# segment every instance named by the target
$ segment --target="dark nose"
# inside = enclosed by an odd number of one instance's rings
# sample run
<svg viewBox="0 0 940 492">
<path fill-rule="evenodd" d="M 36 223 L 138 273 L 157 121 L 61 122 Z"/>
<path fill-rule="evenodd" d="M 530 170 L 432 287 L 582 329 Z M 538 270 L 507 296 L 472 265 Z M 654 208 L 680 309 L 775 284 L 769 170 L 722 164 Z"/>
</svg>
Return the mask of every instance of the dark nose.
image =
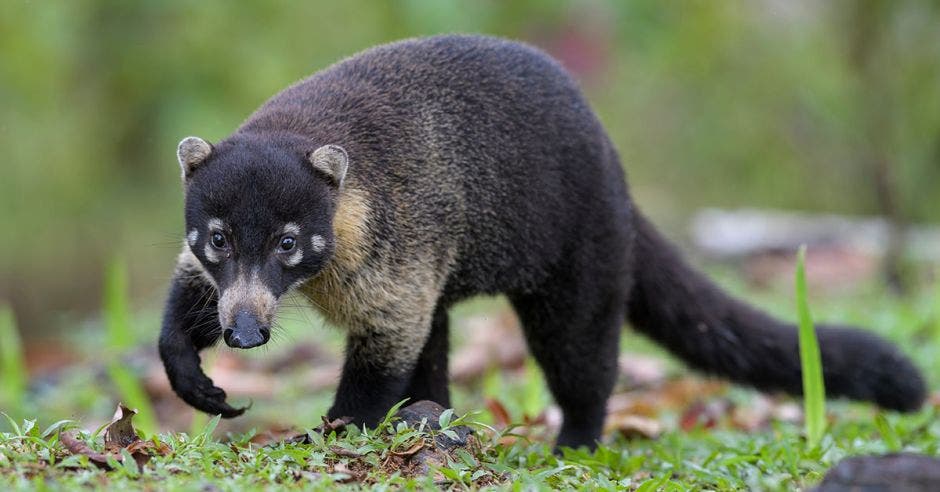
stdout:
<svg viewBox="0 0 940 492">
<path fill-rule="evenodd" d="M 236 314 L 234 326 L 225 330 L 223 334 L 223 337 L 227 345 L 234 348 L 246 349 L 256 347 L 264 344 L 270 339 L 270 332 L 269 328 L 260 324 L 256 317 L 247 312 L 243 311 Z"/>
</svg>

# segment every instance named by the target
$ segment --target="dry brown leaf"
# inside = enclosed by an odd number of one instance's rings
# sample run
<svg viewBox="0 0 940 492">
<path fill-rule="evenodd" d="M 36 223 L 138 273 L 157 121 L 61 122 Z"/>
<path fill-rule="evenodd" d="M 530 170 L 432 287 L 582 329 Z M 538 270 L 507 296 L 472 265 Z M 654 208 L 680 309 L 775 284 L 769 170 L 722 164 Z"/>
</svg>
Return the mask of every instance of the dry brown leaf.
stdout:
<svg viewBox="0 0 940 492">
<path fill-rule="evenodd" d="M 508 411 L 502 403 L 498 399 L 486 398 L 485 405 L 493 416 L 494 420 L 494 426 L 499 427 L 506 427 L 512 422 Z"/>
<path fill-rule="evenodd" d="M 126 448 L 140 439 L 132 425 L 133 416 L 137 414 L 136 410 L 128 408 L 122 404 L 119 404 L 110 423 L 105 429 L 104 440 L 104 447 L 107 452 L 112 453 L 120 454 L 120 450 Z"/>
<path fill-rule="evenodd" d="M 323 434 L 327 434 L 332 431 L 336 431 L 338 433 L 344 430 L 347 425 L 353 421 L 353 417 L 342 417 L 330 420 L 325 416 L 321 416 L 322 424 L 315 429 Z"/>
<path fill-rule="evenodd" d="M 423 441 L 418 441 L 412 446 L 408 449 L 400 452 L 392 450 L 388 452 L 393 455 L 398 456 L 405 457 L 413 455 L 424 448 L 425 444 Z"/>
<path fill-rule="evenodd" d="M 362 454 L 356 452 L 339 446 L 329 446 L 329 450 L 334 454 L 338 456 L 350 458 L 361 458 Z"/>
<path fill-rule="evenodd" d="M 637 415 L 623 414 L 608 415 L 606 427 L 608 431 L 615 431 L 619 433 L 624 437 L 629 439 L 636 438 L 656 439 L 663 433 L 663 425 L 657 420 Z"/>
<path fill-rule="evenodd" d="M 158 445 L 151 441 L 141 440 L 133 427 L 132 420 L 137 411 L 129 408 L 122 404 L 118 404 L 114 416 L 105 429 L 104 442 L 105 453 L 99 453 L 95 451 L 82 441 L 76 438 L 70 433 L 63 433 L 61 439 L 71 454 L 84 455 L 100 468 L 110 469 L 107 458 L 111 457 L 119 462 L 123 462 L 124 456 L 120 451 L 127 450 L 141 468 L 154 454 L 167 455 L 172 450 L 164 443 Z"/>
<path fill-rule="evenodd" d="M 112 469 L 108 463 L 108 456 L 102 453 L 95 451 L 84 442 L 78 439 L 69 431 L 60 434 L 60 440 L 71 454 L 76 455 L 84 455 L 94 464 L 100 468 L 107 470 Z"/>
<path fill-rule="evenodd" d="M 679 422 L 682 430 L 687 432 L 699 427 L 707 429 L 712 429 L 732 414 L 734 407 L 731 402 L 725 399 L 705 401 L 701 400 L 696 401 L 683 412 Z"/>
</svg>

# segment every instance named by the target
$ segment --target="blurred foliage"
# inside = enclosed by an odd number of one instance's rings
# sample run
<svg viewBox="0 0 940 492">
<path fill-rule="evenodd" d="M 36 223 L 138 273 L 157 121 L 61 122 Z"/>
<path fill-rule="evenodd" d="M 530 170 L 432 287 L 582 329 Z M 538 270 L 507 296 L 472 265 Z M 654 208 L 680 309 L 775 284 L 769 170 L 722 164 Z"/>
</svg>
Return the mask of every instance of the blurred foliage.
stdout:
<svg viewBox="0 0 940 492">
<path fill-rule="evenodd" d="M 9 307 L 0 305 L 0 408 L 4 409 L 6 413 L 18 417 L 22 406 L 27 384 L 28 375 L 23 358 L 23 349 L 12 312 Z"/>
<path fill-rule="evenodd" d="M 145 433 L 154 433 L 157 427 L 149 397 L 138 376 L 125 360 L 129 352 L 138 345 L 133 328 L 127 289 L 127 267 L 122 259 L 113 259 L 108 266 L 105 276 L 103 315 L 105 323 L 105 344 L 109 350 L 107 372 L 112 382 L 119 392 L 121 403 L 139 411 L 137 426 Z"/>
<path fill-rule="evenodd" d="M 145 306 L 160 303 L 181 234 L 181 193 L 173 150 L 181 138 L 194 133 L 214 141 L 223 138 L 267 98 L 294 81 L 366 47 L 404 37 L 456 31 L 481 32 L 528 40 L 553 52 L 577 74 L 621 152 L 639 202 L 656 217 L 674 223 L 698 206 L 770 206 L 868 214 L 880 212 L 871 153 L 889 157 L 901 212 L 912 221 L 940 220 L 940 9 L 931 1 L 820 2 L 780 0 L 738 2 L 421 0 L 320 2 L 221 2 L 84 0 L 35 2 L 10 0 L 0 3 L 0 146 L 8 155 L 0 185 L 0 298 L 14 306 L 26 336 L 40 334 L 71 309 L 98 307 L 103 265 L 116 254 L 129 258 L 132 292 Z"/>
</svg>

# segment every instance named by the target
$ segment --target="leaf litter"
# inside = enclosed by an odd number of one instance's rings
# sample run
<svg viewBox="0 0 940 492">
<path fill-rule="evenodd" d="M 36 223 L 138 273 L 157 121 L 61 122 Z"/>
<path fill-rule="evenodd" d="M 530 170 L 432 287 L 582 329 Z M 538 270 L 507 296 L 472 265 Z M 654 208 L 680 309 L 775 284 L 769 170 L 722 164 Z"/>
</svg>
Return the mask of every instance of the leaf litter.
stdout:
<svg viewBox="0 0 940 492">
<path fill-rule="evenodd" d="M 113 419 L 104 427 L 104 453 L 96 451 L 83 440 L 79 439 L 72 431 L 63 432 L 60 436 L 60 440 L 69 452 L 73 455 L 86 456 L 90 462 L 102 469 L 108 470 L 112 469 L 111 459 L 122 464 L 126 456 L 131 456 L 141 469 L 155 455 L 167 455 L 172 451 L 167 444 L 154 440 L 142 440 L 137 433 L 133 426 L 132 420 L 137 411 L 129 408 L 122 404 L 118 404 Z"/>
</svg>

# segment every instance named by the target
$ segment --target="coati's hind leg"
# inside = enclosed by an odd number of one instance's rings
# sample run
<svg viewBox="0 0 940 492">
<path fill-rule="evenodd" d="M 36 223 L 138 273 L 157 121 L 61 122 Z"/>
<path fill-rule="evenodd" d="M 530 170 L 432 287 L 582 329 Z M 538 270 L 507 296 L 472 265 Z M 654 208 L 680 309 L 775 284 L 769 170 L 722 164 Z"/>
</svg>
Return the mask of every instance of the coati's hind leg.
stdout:
<svg viewBox="0 0 940 492">
<path fill-rule="evenodd" d="M 446 408 L 450 406 L 450 397 L 448 385 L 448 351 L 449 347 L 448 316 L 446 308 L 439 305 L 436 309 L 432 322 L 430 333 L 415 367 L 409 384 L 404 394 L 411 403 L 422 400 L 431 400 Z"/>
<path fill-rule="evenodd" d="M 553 284 L 541 293 L 509 296 L 522 324 L 529 348 L 544 373 L 547 384 L 563 413 L 563 423 L 557 441 L 557 446 L 594 448 L 601 435 L 606 412 L 606 403 L 616 381 L 619 337 L 624 317 L 622 297 L 616 293 L 606 292 L 573 282 Z"/>
</svg>

